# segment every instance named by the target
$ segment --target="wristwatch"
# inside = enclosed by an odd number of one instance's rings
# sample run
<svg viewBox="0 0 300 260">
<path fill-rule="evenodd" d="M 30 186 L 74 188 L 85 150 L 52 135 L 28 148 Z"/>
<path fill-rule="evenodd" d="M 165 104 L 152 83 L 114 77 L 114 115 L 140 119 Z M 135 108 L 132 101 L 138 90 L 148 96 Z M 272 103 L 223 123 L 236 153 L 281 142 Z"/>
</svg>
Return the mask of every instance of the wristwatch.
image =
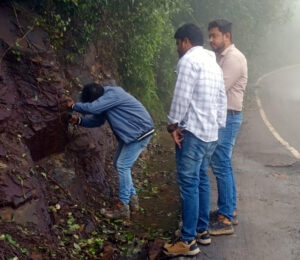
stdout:
<svg viewBox="0 0 300 260">
<path fill-rule="evenodd" d="M 174 132 L 178 127 L 178 123 L 174 123 L 176 124 L 171 124 L 167 126 L 167 131 L 170 133 Z"/>
</svg>

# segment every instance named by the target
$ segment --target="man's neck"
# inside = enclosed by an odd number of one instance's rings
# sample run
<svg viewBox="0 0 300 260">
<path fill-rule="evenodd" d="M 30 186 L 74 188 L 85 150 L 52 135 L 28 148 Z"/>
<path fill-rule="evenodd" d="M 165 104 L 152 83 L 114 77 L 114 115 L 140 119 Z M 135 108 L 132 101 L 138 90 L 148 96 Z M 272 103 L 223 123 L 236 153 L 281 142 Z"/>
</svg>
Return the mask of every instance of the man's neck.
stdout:
<svg viewBox="0 0 300 260">
<path fill-rule="evenodd" d="M 232 42 L 228 42 L 230 43 L 225 43 L 224 49 L 223 47 L 217 54 L 219 55 L 223 53 L 226 49 L 232 45 Z"/>
</svg>

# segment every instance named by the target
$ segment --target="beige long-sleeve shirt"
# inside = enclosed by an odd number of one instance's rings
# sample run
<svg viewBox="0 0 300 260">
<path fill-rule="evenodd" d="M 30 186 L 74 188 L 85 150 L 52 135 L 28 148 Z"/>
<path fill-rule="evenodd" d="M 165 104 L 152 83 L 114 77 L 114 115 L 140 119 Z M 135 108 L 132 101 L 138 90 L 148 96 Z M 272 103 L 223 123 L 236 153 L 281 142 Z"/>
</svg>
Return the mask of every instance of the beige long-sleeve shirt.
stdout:
<svg viewBox="0 0 300 260">
<path fill-rule="evenodd" d="M 234 44 L 232 44 L 221 53 L 222 54 L 217 55 L 217 61 L 223 71 L 224 78 L 227 97 L 227 109 L 238 111 L 242 111 L 243 105 L 243 101 L 244 93 L 246 88 L 248 77 L 247 61 L 244 55 L 236 48 Z"/>
</svg>

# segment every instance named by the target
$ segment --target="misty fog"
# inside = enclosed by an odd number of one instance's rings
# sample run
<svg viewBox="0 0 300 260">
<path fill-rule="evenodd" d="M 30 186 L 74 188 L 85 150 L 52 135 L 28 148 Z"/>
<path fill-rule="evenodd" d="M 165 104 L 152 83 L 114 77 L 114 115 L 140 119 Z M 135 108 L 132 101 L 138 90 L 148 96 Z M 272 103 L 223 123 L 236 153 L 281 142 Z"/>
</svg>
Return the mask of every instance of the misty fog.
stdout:
<svg viewBox="0 0 300 260">
<path fill-rule="evenodd" d="M 261 39 L 258 39 L 258 46 L 252 46 L 257 49 L 257 55 L 255 58 L 259 64 L 258 63 L 259 67 L 266 68 L 267 71 L 270 70 L 287 65 L 300 64 L 300 1 L 297 0 L 295 6 L 290 7 L 290 12 L 288 16 L 285 21 L 275 22 L 270 28 L 268 33 L 264 35 Z"/>
</svg>

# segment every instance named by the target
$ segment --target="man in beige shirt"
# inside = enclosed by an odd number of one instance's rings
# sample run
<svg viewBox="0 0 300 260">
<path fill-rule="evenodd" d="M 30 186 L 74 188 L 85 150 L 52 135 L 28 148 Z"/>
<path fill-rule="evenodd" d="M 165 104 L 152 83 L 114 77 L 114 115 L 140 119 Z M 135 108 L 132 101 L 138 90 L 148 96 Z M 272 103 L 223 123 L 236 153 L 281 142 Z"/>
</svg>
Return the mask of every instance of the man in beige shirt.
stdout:
<svg viewBox="0 0 300 260">
<path fill-rule="evenodd" d="M 230 234 L 234 233 L 233 224 L 237 224 L 236 195 L 236 190 L 231 159 L 235 141 L 242 123 L 242 117 L 243 99 L 248 77 L 247 68 L 247 62 L 245 57 L 235 46 L 232 42 L 232 35 L 231 31 L 232 25 L 228 20 L 218 19 L 208 24 L 209 39 L 211 47 L 215 52 L 217 57 L 217 61 L 223 71 L 227 97 L 227 113 L 226 128 L 219 128 L 219 137 L 217 147 L 211 159 L 211 166 L 216 177 L 218 189 L 218 209 L 210 213 L 210 235 L 216 235 Z"/>
</svg>

